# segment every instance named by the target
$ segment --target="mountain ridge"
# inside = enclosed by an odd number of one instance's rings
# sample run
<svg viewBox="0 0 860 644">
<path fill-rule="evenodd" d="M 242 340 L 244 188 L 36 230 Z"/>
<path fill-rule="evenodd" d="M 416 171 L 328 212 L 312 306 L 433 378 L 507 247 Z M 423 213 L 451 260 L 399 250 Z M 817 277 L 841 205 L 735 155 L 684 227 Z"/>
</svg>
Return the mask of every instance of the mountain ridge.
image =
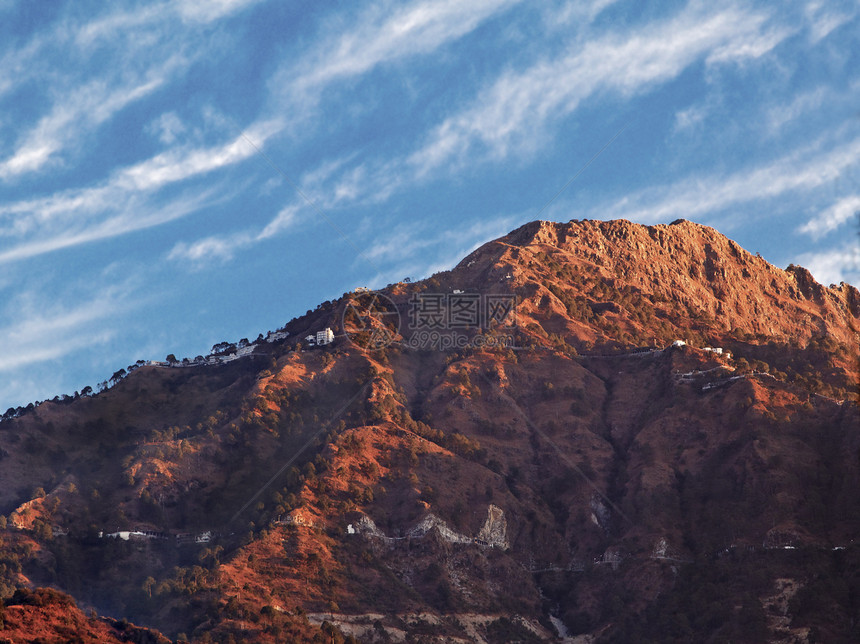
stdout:
<svg viewBox="0 0 860 644">
<path fill-rule="evenodd" d="M 625 221 L 532 222 L 475 250 L 450 271 L 380 289 L 402 320 L 396 329 L 382 317 L 349 314 L 378 296 L 360 292 L 343 295 L 288 323 L 279 342 L 259 343 L 240 360 L 198 367 L 141 366 L 96 396 L 46 403 L 0 424 L 0 507 L 6 515 L 2 595 L 22 583 L 55 585 L 99 611 L 201 641 L 275 641 L 289 631 L 297 642 L 323 632 L 337 641 L 407 636 L 466 641 L 547 640 L 561 623 L 570 632 L 615 641 L 705 631 L 704 616 L 723 624 L 707 632 L 744 642 L 806 637 L 814 630 L 834 638 L 851 637 L 857 602 L 836 587 L 860 587 L 860 553 L 850 540 L 860 527 L 854 491 L 860 483 L 860 438 L 856 429 L 858 291 L 851 285 L 823 288 L 803 268 L 775 269 L 710 228 L 687 222 L 645 227 Z M 448 348 L 422 344 L 415 311 L 423 300 L 442 302 L 442 313 L 475 298 L 517 296 L 513 319 L 488 319 L 437 331 L 468 340 Z M 779 594 L 787 577 L 796 595 L 830 597 L 840 617 L 828 617 Z M 303 337 L 328 326 L 339 330 L 333 344 L 310 348 Z M 368 351 L 354 333 L 363 319 L 385 343 Z M 710 584 L 715 607 L 705 610 L 698 583 Z M 123 530 L 144 534 L 128 542 L 99 535 Z M 779 622 L 765 607 L 779 604 L 792 616 Z M 198 544 L 182 535 L 210 534 Z"/>
<path fill-rule="evenodd" d="M 542 220 L 527 223 L 499 239 L 488 242 L 468 255 L 452 269 L 427 278 L 431 280 L 446 274 L 455 275 L 494 245 L 521 248 L 530 244 L 551 246 L 570 252 L 570 241 L 583 242 L 588 251 L 574 256 L 591 262 L 601 258 L 617 259 L 611 254 L 606 256 L 607 242 L 624 245 L 617 262 L 606 267 L 609 273 L 621 271 L 623 278 L 631 269 L 634 250 L 640 252 L 644 249 L 643 238 L 657 242 L 658 252 L 666 253 L 673 248 L 667 244 L 679 227 L 694 231 L 704 240 L 705 255 L 687 258 L 685 268 L 691 276 L 677 275 L 675 280 L 666 280 L 661 291 L 679 290 L 704 276 L 714 292 L 700 298 L 700 305 L 708 314 L 725 317 L 728 324 L 734 317 L 723 313 L 732 306 L 719 300 L 730 278 L 748 279 L 746 272 L 749 267 L 765 271 L 782 282 L 776 286 L 777 293 L 786 292 L 794 305 L 789 318 L 810 314 L 802 305 L 802 299 L 810 300 L 819 305 L 825 304 L 827 317 L 818 321 L 820 334 L 836 334 L 846 341 L 845 329 L 833 324 L 833 319 L 840 311 L 856 318 L 860 315 L 860 291 L 854 286 L 844 282 L 826 287 L 816 281 L 807 268 L 791 264 L 785 269 L 779 269 L 759 256 L 754 256 L 713 228 L 681 219 L 665 224 L 646 226 L 623 220 L 574 220 L 565 224 Z M 726 268 L 715 264 L 713 242 L 717 243 L 723 253 L 742 261 L 741 270 L 726 274 Z M 805 327 L 795 324 L 775 335 L 772 327 L 767 329 L 768 336 L 785 338 Z M 222 350 L 199 357 L 208 358 L 221 355 L 228 346 L 235 351 L 237 343 L 223 342 L 213 346 Z M 764 333 L 763 323 L 755 321 L 738 328 L 747 332 Z M 286 338 L 280 336 L 286 328 L 306 318 L 313 312 L 294 319 L 274 333 L 276 343 Z M 101 383 L 100 390 L 108 388 L 125 369 L 121 369 Z M 27 409 L 29 405 L 8 409 L 3 418 L 12 417 Z M 140 360 L 126 368 L 131 372 L 143 364 L 153 365 L 151 360 Z M 261 334 L 253 345 L 273 342 Z M 696 236 L 689 234 L 680 236 L 682 241 L 690 241 Z M 700 275 L 692 265 L 697 261 L 703 268 Z M 379 291 L 385 293 L 398 285 L 390 284 Z M 708 290 L 697 285 L 696 294 L 700 295 Z M 644 259 L 654 256 L 654 249 L 648 249 Z M 744 305 L 735 298 L 734 307 L 743 309 Z M 517 260 L 508 253 L 498 259 Z M 807 322 L 805 339 L 812 335 Z M 665 268 L 658 274 L 660 278 L 667 278 Z M 856 324 L 848 327 L 850 332 L 857 332 Z M 59 394 L 50 400 L 73 396 Z M 45 401 L 33 401 L 35 406 Z M 771 311 L 768 318 L 775 319 Z M 651 285 L 662 283 L 654 280 Z M 646 278 L 639 277 L 640 284 Z M 729 324 L 728 331 L 735 329 Z"/>
</svg>

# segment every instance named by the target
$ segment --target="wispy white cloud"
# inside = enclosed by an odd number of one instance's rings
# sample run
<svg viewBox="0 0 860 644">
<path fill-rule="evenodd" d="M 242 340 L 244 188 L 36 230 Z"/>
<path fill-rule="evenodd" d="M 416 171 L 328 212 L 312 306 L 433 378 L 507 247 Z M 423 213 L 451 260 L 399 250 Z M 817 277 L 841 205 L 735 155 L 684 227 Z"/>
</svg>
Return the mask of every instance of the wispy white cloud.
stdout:
<svg viewBox="0 0 860 644">
<path fill-rule="evenodd" d="M 50 39 L 41 34 L 34 37 L 27 43 L 9 50 L 0 57 L 0 96 L 15 88 L 25 80 L 30 78 L 34 71 L 33 67 L 38 67 L 35 62 L 36 56 Z"/>
<path fill-rule="evenodd" d="M 91 47 L 98 42 L 114 38 L 119 34 L 133 33 L 138 41 L 164 37 L 156 32 L 179 27 L 182 22 L 200 23 L 205 24 L 224 18 L 261 2 L 263 0 L 168 0 L 147 3 L 142 6 L 115 9 L 82 24 L 66 28 L 71 34 L 76 44 L 82 48 Z"/>
<path fill-rule="evenodd" d="M 627 97 L 675 77 L 689 65 L 713 56 L 712 65 L 760 55 L 786 35 L 775 36 L 766 13 L 750 11 L 733 5 L 720 11 L 712 11 L 696 1 L 677 17 L 637 28 L 633 33 L 613 33 L 577 43 L 559 57 L 547 59 L 520 71 L 505 71 L 464 111 L 445 119 L 419 148 L 403 158 L 352 161 L 355 155 L 325 162 L 314 172 L 306 174 L 300 183 L 322 210 L 384 202 L 406 187 L 425 180 L 432 170 L 457 168 L 457 161 L 474 160 L 482 155 L 500 159 L 542 142 L 545 131 L 562 117 L 574 111 L 585 98 L 606 90 Z M 468 4 L 437 0 L 420 3 L 387 15 L 377 11 L 363 16 L 356 27 L 333 41 L 325 41 L 316 54 L 302 60 L 302 68 L 286 86 L 292 96 L 304 96 L 329 84 L 363 74 L 385 62 L 433 50 L 475 28 L 483 20 L 511 4 L 499 1 Z M 198 262 L 208 258 L 221 261 L 275 233 L 280 226 L 278 217 L 261 234 L 248 231 L 227 237 L 214 237 L 177 245 L 170 256 Z M 590 7 L 576 7 L 580 15 L 585 8 L 594 16 L 612 3 L 606 2 Z M 292 219 L 304 205 L 298 201 L 288 216 Z M 370 259 L 381 257 L 379 248 L 367 252 Z M 689 113 L 687 126 L 702 115 Z"/>
<path fill-rule="evenodd" d="M 185 125 L 174 111 L 164 113 L 147 126 L 147 131 L 154 136 L 161 142 L 166 145 L 170 145 L 176 142 L 177 138 L 186 131 Z"/>
<path fill-rule="evenodd" d="M 243 232 L 228 236 L 210 236 L 192 243 L 180 242 L 175 245 L 168 255 L 168 260 L 184 260 L 190 262 L 197 267 L 201 267 L 215 261 L 225 261 L 231 259 L 239 249 L 246 247 L 252 242 L 253 236 Z"/>
<path fill-rule="evenodd" d="M 855 165 L 860 157 L 860 137 L 820 152 L 820 142 L 788 154 L 774 161 L 747 168 L 728 175 L 706 175 L 687 178 L 673 184 L 646 189 L 624 197 L 613 204 L 595 208 L 592 216 L 603 218 L 621 217 L 644 223 L 664 222 L 680 217 L 700 217 L 721 211 L 727 208 L 797 192 L 810 191 L 835 182 L 846 169 Z"/>
<path fill-rule="evenodd" d="M 75 152 L 82 142 L 127 107 L 166 87 L 186 72 L 194 62 L 206 58 L 217 44 L 217 39 L 203 37 L 208 24 L 254 4 L 260 0 L 213 0 L 206 2 L 183 0 L 142 6 L 113 8 L 84 21 L 74 14 L 61 14 L 48 31 L 39 32 L 23 45 L 5 53 L 0 64 L 0 95 L 39 80 L 49 88 L 42 113 L 36 112 L 34 122 L 15 122 L 15 131 L 19 133 L 11 154 L 0 160 L 0 179 L 5 180 L 53 167 Z M 60 60 L 63 72 L 59 74 L 57 65 L 45 61 Z"/>
<path fill-rule="evenodd" d="M 843 282 L 857 285 L 860 277 L 860 247 L 855 243 L 849 242 L 835 248 L 823 251 L 801 254 L 796 261 L 801 265 L 809 269 L 817 281 L 825 285 L 836 284 Z"/>
<path fill-rule="evenodd" d="M 427 247 L 437 247 L 447 259 L 451 258 L 457 261 L 486 241 L 507 233 L 514 224 L 522 220 L 523 214 L 496 217 L 431 235 L 428 234 L 428 226 L 424 221 L 397 225 L 393 229 L 378 236 L 368 247 L 364 255 L 372 259 L 400 261 L 422 255 L 439 255 L 439 253 L 423 253 Z"/>
<path fill-rule="evenodd" d="M 201 269 L 213 263 L 222 263 L 232 259 L 238 252 L 279 234 L 295 225 L 302 208 L 301 204 L 296 203 L 285 207 L 260 230 L 256 232 L 249 229 L 226 235 L 218 235 L 208 236 L 193 242 L 182 241 L 175 244 L 167 256 L 167 260 L 188 262 L 196 269 Z"/>
<path fill-rule="evenodd" d="M 78 223 L 68 223 L 69 216 L 64 216 L 62 223 L 34 225 L 38 233 L 0 252 L 0 264 L 16 261 L 76 246 L 123 235 L 164 224 L 197 211 L 214 199 L 211 190 L 172 200 L 168 203 L 156 205 L 148 202 L 144 199 L 127 196 L 121 211 L 112 207 L 108 216 Z M 91 207 L 108 198 L 105 190 L 96 195 L 92 195 Z M 75 211 L 66 204 L 64 215 L 71 215 Z M 109 207 L 109 203 L 102 203 L 102 209 Z M 78 201 L 82 203 L 86 201 L 84 197 Z"/>
<path fill-rule="evenodd" d="M 175 17 L 169 10 L 169 6 L 164 3 L 152 3 L 145 6 L 141 6 L 130 9 L 111 7 L 106 13 L 94 16 L 83 22 L 73 23 L 64 22 L 52 34 L 54 38 L 67 40 L 80 51 L 85 53 L 111 40 L 119 39 L 124 40 L 130 36 L 136 41 L 150 44 L 160 36 L 149 31 L 152 27 Z"/>
<path fill-rule="evenodd" d="M 471 2 L 456 0 L 425 0 L 405 6 L 394 1 L 378 4 L 355 19 L 353 25 L 346 29 L 332 29 L 338 36 L 323 39 L 312 52 L 277 75 L 272 84 L 279 96 L 295 104 L 311 105 L 323 89 L 335 82 L 364 75 L 378 66 L 418 55 L 425 55 L 469 33 L 490 17 L 515 4 L 520 0 L 475 0 Z"/>
<path fill-rule="evenodd" d="M 858 6 L 856 2 L 850 3 L 839 3 L 831 1 L 813 0 L 805 5 L 805 12 L 809 25 L 810 39 L 814 44 L 825 38 L 832 32 L 853 19 L 857 14 Z"/>
<path fill-rule="evenodd" d="M 223 144 L 206 148 L 182 149 L 172 149 L 120 172 L 114 181 L 117 186 L 137 191 L 154 190 L 166 185 L 237 163 L 257 154 L 256 150 L 245 137 L 246 136 L 258 146 L 263 145 L 267 139 L 280 130 L 283 125 L 278 120 L 256 123 L 248 131 Z"/>
<path fill-rule="evenodd" d="M 298 220 L 298 216 L 303 206 L 298 204 L 294 204 L 281 209 L 278 213 L 254 238 L 257 241 L 268 239 L 295 225 Z"/>
<path fill-rule="evenodd" d="M 360 163 L 350 168 L 342 167 L 356 156 L 352 154 L 345 157 L 324 161 L 317 167 L 303 174 L 298 182 L 301 192 L 291 203 L 280 209 L 276 215 L 259 230 L 247 229 L 232 234 L 207 236 L 193 242 L 181 241 L 174 246 L 168 255 L 168 259 L 190 262 L 195 268 L 202 268 L 209 263 L 220 263 L 231 259 L 239 252 L 278 235 L 299 223 L 303 214 L 313 212 L 318 216 L 320 212 L 326 213 L 348 205 L 352 206 L 385 201 L 399 185 L 402 180 L 393 162 L 381 167 L 374 166 L 370 163 Z M 322 221 L 333 224 L 328 215 L 323 215 Z M 344 232 L 336 227 L 335 234 L 343 236 Z"/>
<path fill-rule="evenodd" d="M 638 27 L 631 32 L 615 32 L 576 43 L 559 57 L 547 58 L 521 71 L 505 70 L 489 87 L 481 88 L 471 106 L 445 119 L 429 133 L 424 143 L 404 158 L 363 160 L 343 169 L 338 165 L 339 173 L 327 189 L 317 190 L 326 209 L 349 203 L 382 203 L 406 187 L 429 178 L 434 171 L 454 172 L 464 163 L 506 159 L 540 147 L 559 120 L 575 111 L 585 98 L 610 90 L 626 98 L 675 77 L 688 66 L 711 56 L 710 65 L 759 56 L 788 33 L 769 26 L 770 16 L 733 5 L 716 12 L 698 2 L 694 2 L 677 17 Z M 703 107 L 678 114 L 678 128 L 689 128 L 704 117 Z M 588 7 L 574 3 L 561 9 L 563 14 L 581 14 Z M 307 77 L 331 78 L 331 74 L 316 70 Z M 598 13 L 611 3 L 606 2 L 588 9 Z M 367 69 L 367 64 L 358 64 L 350 69 Z"/>
<path fill-rule="evenodd" d="M 50 113 L 39 120 L 35 126 L 21 137 L 14 153 L 0 164 L 0 179 L 7 179 L 21 174 L 40 170 L 62 149 L 72 142 L 78 140 L 88 131 L 104 123 L 130 104 L 141 99 L 161 87 L 174 70 L 184 65 L 185 61 L 180 57 L 172 57 L 156 68 L 148 70 L 144 78 L 136 78 L 126 83 L 108 84 L 100 80 L 89 83 L 57 98 Z"/>
<path fill-rule="evenodd" d="M 695 105 L 675 113 L 675 123 L 674 128 L 675 132 L 681 132 L 692 129 L 696 127 L 703 122 L 707 114 L 707 110 L 705 106 L 701 105 Z"/>
<path fill-rule="evenodd" d="M 0 263 L 18 260 L 85 243 L 117 236 L 163 224 L 195 212 L 216 198 L 216 188 L 205 189 L 164 202 L 153 200 L 156 193 L 166 186 L 191 179 L 238 163 L 256 154 L 256 150 L 240 135 L 220 145 L 203 148 L 177 148 L 132 166 L 118 170 L 111 179 L 100 186 L 65 191 L 50 196 L 0 205 L 0 239 L 5 238 L 12 241 L 7 249 L 0 251 Z M 249 129 L 250 136 L 261 145 L 280 128 L 280 124 L 270 121 L 256 124 Z"/>
<path fill-rule="evenodd" d="M 547 12 L 547 27 L 552 28 L 559 25 L 579 24 L 591 22 L 608 8 L 613 5 L 617 4 L 619 0 L 598 0 L 588 1 L 574 0 L 566 3 L 559 8 L 553 6 L 551 12 Z"/>
<path fill-rule="evenodd" d="M 460 163 L 503 159 L 539 147 L 560 120 L 574 112 L 587 98 L 610 92 L 626 99 L 673 79 L 696 62 L 716 67 L 761 58 L 797 30 L 781 24 L 771 11 L 737 3 L 713 7 L 695 0 L 673 17 L 630 29 L 612 31 L 596 37 L 575 40 L 568 50 L 519 70 L 509 68 L 487 86 L 479 89 L 471 105 L 440 122 L 418 148 L 401 158 L 356 159 L 354 154 L 323 162 L 315 172 L 305 174 L 300 184 L 322 210 L 380 202 L 439 171 L 455 171 Z M 326 39 L 298 64 L 275 76 L 285 95 L 314 103 L 324 88 L 367 73 L 377 66 L 435 50 L 469 32 L 487 18 L 508 8 L 509 2 L 486 2 L 468 5 L 440 0 L 426 1 L 390 12 L 376 10 L 359 15 L 353 27 L 333 39 Z M 632 216 L 661 221 L 669 211 L 687 216 L 828 181 L 827 158 L 815 169 L 797 172 L 789 158 L 749 175 L 693 179 L 667 189 L 662 199 L 653 191 L 625 198 L 614 210 L 624 215 L 634 205 Z M 281 230 L 283 212 L 260 232 L 250 231 L 177 244 L 170 257 L 199 263 L 209 259 L 222 261 Z M 591 4 L 569 3 L 557 11 L 561 17 L 575 15 L 588 21 L 614 3 L 608 0 Z M 707 106 L 699 105 L 676 114 L 676 131 L 692 128 L 706 117 Z M 287 212 L 290 226 L 306 205 L 299 199 Z M 385 245 L 367 251 L 370 258 L 384 259 Z M 393 239 L 389 241 L 391 252 L 410 247 Z M 702 188 L 714 188 L 714 192 L 703 197 Z M 767 181 L 764 190 L 756 181 Z"/>
<path fill-rule="evenodd" d="M 781 102 L 768 110 L 767 117 L 768 130 L 773 134 L 778 133 L 783 126 L 805 114 L 820 107 L 827 97 L 833 95 L 833 88 L 819 86 L 813 90 L 807 91 L 794 97 L 789 103 Z"/>
<path fill-rule="evenodd" d="M 261 2 L 261 0 L 179 0 L 175 5 L 180 15 L 187 19 L 203 22 L 209 22 L 220 19 L 231 14 L 238 12 Z"/>
<path fill-rule="evenodd" d="M 89 49 L 96 45 L 127 35 L 139 46 L 150 46 L 156 41 L 171 37 L 184 27 L 183 22 L 207 24 L 224 18 L 261 2 L 263 0 L 168 0 L 159 2 L 152 2 L 128 8 L 122 7 L 116 8 L 112 7 L 103 14 L 78 24 L 63 25 L 60 34 L 70 36 L 75 45 L 82 49 Z"/>
<path fill-rule="evenodd" d="M 832 205 L 821 212 L 798 228 L 798 232 L 811 235 L 815 240 L 828 233 L 840 227 L 851 219 L 860 217 L 860 194 L 854 194 L 842 198 Z"/>
<path fill-rule="evenodd" d="M 449 230 L 433 233 L 424 221 L 397 225 L 392 230 L 384 232 L 369 242 L 368 249 L 363 255 L 380 263 L 385 262 L 385 272 L 378 272 L 369 281 L 375 288 L 402 277 L 423 278 L 440 271 L 450 270 L 464 257 L 486 242 L 504 235 L 525 219 L 526 212 L 513 215 L 504 215 L 483 220 Z"/>
<path fill-rule="evenodd" d="M 444 120 L 409 159 L 419 175 L 439 167 L 484 155 L 497 160 L 535 150 L 545 139 L 548 126 L 573 112 L 584 100 L 601 92 L 612 92 L 626 99 L 676 77 L 691 64 L 704 60 L 713 65 L 764 55 L 789 34 L 788 30 L 770 26 L 771 16 L 763 11 L 753 11 L 733 5 L 712 11 L 699 2 L 693 2 L 677 16 L 627 32 L 614 33 L 575 44 L 565 55 L 541 61 L 523 70 L 506 72 L 479 93 L 480 97 L 466 110 Z"/>
<path fill-rule="evenodd" d="M 708 64 L 733 63 L 739 63 L 760 58 L 771 51 L 784 40 L 796 32 L 796 28 L 783 25 L 762 26 L 761 30 L 749 32 L 746 38 L 731 38 L 723 45 L 715 49 L 706 59 Z"/>
<path fill-rule="evenodd" d="M 12 323 L 0 330 L 0 337 L 3 341 L 0 357 L 0 372 L 15 370 L 27 365 L 57 360 L 82 349 L 103 345 L 115 336 L 116 332 L 106 320 L 134 305 L 130 299 L 131 291 L 128 283 L 107 288 L 83 301 L 58 303 L 31 291 L 18 295 L 6 308 L 14 306 L 16 314 Z"/>
</svg>

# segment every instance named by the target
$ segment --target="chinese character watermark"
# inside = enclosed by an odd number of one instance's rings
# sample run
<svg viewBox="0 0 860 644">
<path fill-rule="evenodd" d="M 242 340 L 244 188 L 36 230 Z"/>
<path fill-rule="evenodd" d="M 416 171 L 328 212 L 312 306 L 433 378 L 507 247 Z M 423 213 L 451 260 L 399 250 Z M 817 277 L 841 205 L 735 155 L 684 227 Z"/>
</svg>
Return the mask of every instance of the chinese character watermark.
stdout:
<svg viewBox="0 0 860 644">
<path fill-rule="evenodd" d="M 348 296 L 342 319 L 344 333 L 353 344 L 365 350 L 381 350 L 395 342 L 410 349 L 440 351 L 473 348 L 515 347 L 517 321 L 516 312 L 517 296 L 510 294 L 484 294 L 460 291 L 449 293 L 425 292 L 415 294 L 407 301 L 408 309 L 407 324 L 401 329 L 401 317 L 396 303 L 384 294 L 362 290 Z"/>
<path fill-rule="evenodd" d="M 410 299 L 409 322 L 412 331 L 431 330 L 488 330 L 500 327 L 516 327 L 516 296 L 509 294 L 485 294 L 460 292 L 448 293 L 429 293 L 425 292 L 416 294 Z"/>
</svg>

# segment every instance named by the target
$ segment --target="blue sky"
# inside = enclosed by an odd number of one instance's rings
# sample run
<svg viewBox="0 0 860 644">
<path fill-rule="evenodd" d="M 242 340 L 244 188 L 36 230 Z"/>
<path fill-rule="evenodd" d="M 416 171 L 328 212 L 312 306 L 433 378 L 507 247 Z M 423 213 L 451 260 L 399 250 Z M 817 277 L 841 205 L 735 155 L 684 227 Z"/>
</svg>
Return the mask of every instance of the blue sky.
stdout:
<svg viewBox="0 0 860 644">
<path fill-rule="evenodd" d="M 533 219 L 624 218 L 649 225 L 684 218 L 713 226 L 778 266 L 803 263 L 823 282 L 859 282 L 857 243 L 860 177 L 860 2 L 830 0 L 779 3 L 705 2 L 446 0 L 343 2 L 236 0 L 125 2 L 0 0 L 0 405 L 2 409 L 90 386 L 136 360 L 204 354 L 218 341 L 257 336 L 356 286 L 377 286 L 449 268 L 477 245 Z M 620 131 L 613 143 L 544 211 L 542 206 Z"/>
</svg>

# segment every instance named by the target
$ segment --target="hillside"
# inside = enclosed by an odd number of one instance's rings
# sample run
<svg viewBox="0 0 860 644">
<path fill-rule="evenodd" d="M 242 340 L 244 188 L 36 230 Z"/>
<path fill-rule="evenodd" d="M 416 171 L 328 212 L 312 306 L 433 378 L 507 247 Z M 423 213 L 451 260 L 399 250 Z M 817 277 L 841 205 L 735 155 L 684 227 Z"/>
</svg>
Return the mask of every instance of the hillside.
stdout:
<svg viewBox="0 0 860 644">
<path fill-rule="evenodd" d="M 684 221 L 658 226 L 576 220 L 566 224 L 532 222 L 474 251 L 453 269 L 420 282 L 393 284 L 378 293 L 348 293 L 287 324 L 278 335 L 238 347 L 223 342 L 211 360 L 139 365 L 99 394 L 49 401 L 0 421 L 0 594 L 10 598 L 18 587 L 53 586 L 73 596 L 81 607 L 195 641 L 549 641 L 560 632 L 605 641 L 851 641 L 860 638 L 860 504 L 860 418 L 857 395 L 860 293 L 847 283 L 824 288 L 803 267 L 776 268 L 710 228 Z M 335 342 L 317 347 L 305 337 L 332 327 Z"/>
</svg>

